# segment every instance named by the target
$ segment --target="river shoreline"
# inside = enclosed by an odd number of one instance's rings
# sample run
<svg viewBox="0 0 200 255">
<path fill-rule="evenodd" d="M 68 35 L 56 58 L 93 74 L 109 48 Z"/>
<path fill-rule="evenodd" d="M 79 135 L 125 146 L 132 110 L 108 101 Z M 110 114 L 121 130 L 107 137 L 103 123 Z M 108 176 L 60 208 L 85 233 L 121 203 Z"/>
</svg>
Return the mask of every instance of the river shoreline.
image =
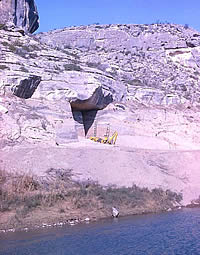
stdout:
<svg viewBox="0 0 200 255">
<path fill-rule="evenodd" d="M 50 227 L 66 225 L 75 225 L 79 223 L 91 222 L 112 217 L 112 207 L 116 207 L 119 212 L 120 216 L 137 215 L 164 212 L 183 208 L 181 203 L 182 199 L 182 195 L 178 193 L 168 190 L 164 190 L 157 188 L 150 190 L 146 188 L 141 188 L 135 185 L 131 187 L 102 186 L 95 182 L 88 181 L 86 182 L 79 182 L 72 180 L 71 171 L 50 169 L 48 178 L 40 180 L 37 176 L 26 175 L 22 175 L 18 173 L 12 174 L 5 171 L 0 171 L 0 233 L 4 233 L 18 231 L 26 231 L 30 229 Z M 190 205 L 190 207 L 199 206 L 199 203 Z"/>
<path fill-rule="evenodd" d="M 83 222 L 76 225 L 67 225 L 43 226 L 37 229 L 27 229 L 22 232 L 11 233 L 11 231 L 0 235 L 0 255 L 25 254 L 63 254 L 63 252 L 69 254 L 106 254 L 110 255 L 115 254 L 150 254 L 181 254 L 199 254 L 199 229 L 198 224 L 200 217 L 199 208 L 183 208 L 182 210 L 178 210 L 167 212 L 152 214 L 120 217 L 119 219 L 104 219 L 88 224 Z"/>
<path fill-rule="evenodd" d="M 6 224 L 3 226 L 1 223 L 0 234 L 3 233 L 20 232 L 25 231 L 23 232 L 38 230 L 38 229 L 51 228 L 67 226 L 74 226 L 78 224 L 88 224 L 94 222 L 98 222 L 98 221 L 111 219 L 114 218 L 110 215 L 111 216 L 103 217 L 88 217 L 82 218 L 66 219 L 64 220 L 58 217 L 58 218 L 53 221 L 49 221 L 48 219 L 42 221 L 45 221 L 43 222 L 36 222 L 32 221 L 27 225 L 23 223 L 22 223 L 20 227 L 15 227 L 15 228 Z M 167 210 L 143 212 L 139 213 L 129 214 L 124 214 L 122 215 L 120 214 L 119 218 L 122 218 L 132 216 L 149 215 L 156 214 L 165 213 L 173 211 L 181 210 L 185 208 L 199 208 L 199 206 L 189 205 L 187 206 L 175 206 L 177 207 L 167 209 Z"/>
<path fill-rule="evenodd" d="M 38 229 L 51 228 L 67 226 L 74 226 L 78 224 L 88 224 L 94 222 L 99 222 L 97 221 L 112 219 L 112 215 L 105 217 L 98 217 L 93 215 L 92 217 L 85 217 L 79 218 L 81 217 L 70 219 L 65 219 L 59 217 L 53 221 L 50 221 L 47 219 L 42 220 L 45 222 L 38 222 L 30 221 L 28 225 L 24 224 L 26 223 L 21 223 L 21 227 L 15 227 L 15 228 L 6 224 L 5 225 L 1 224 L 0 233 L 0 234 L 4 233 L 19 232 L 25 231 L 23 232 L 38 230 Z M 182 210 L 188 208 L 192 209 L 199 208 L 200 208 L 200 204 L 189 204 L 185 206 L 176 206 L 172 208 L 166 209 L 168 210 L 153 211 L 145 212 L 130 214 L 120 214 L 118 218 L 122 218 L 132 216 L 149 215 L 156 214 L 165 213 L 173 211 Z"/>
</svg>

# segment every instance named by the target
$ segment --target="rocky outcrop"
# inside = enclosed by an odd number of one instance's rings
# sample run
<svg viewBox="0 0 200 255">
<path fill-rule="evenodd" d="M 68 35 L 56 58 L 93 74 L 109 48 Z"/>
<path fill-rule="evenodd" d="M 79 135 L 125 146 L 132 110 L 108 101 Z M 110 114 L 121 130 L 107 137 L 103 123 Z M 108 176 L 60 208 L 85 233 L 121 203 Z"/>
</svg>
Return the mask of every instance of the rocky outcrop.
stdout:
<svg viewBox="0 0 200 255">
<path fill-rule="evenodd" d="M 18 27 L 23 29 L 25 31 L 31 33 L 35 32 L 38 29 L 39 25 L 39 17 L 36 6 L 34 0 L 1 0 L 0 3 L 0 24 L 5 24 L 12 25 L 12 24 Z"/>
<path fill-rule="evenodd" d="M 77 132 L 71 108 L 80 112 L 82 122 L 82 111 L 97 110 L 104 108 L 113 101 L 122 99 L 125 89 L 124 85 L 120 86 L 114 79 L 95 69 L 88 67 L 80 61 L 77 54 L 69 51 L 56 50 L 42 44 L 31 37 L 22 34 L 14 29 L 7 30 L 2 28 L 0 31 L 0 46 L 1 50 L 0 69 L 0 107 L 0 114 L 8 113 L 2 116 L 1 146 L 4 147 L 10 144 L 14 145 L 23 142 L 34 143 L 63 144 L 77 140 L 78 134 L 85 135 L 83 121 L 80 125 Z M 15 100 L 13 95 L 17 96 Z M 4 129 L 5 125 L 8 128 Z"/>
<path fill-rule="evenodd" d="M 31 98 L 33 94 L 37 88 L 41 80 L 41 77 L 37 76 L 31 76 L 26 79 L 22 80 L 21 80 L 19 85 L 15 87 L 12 87 L 13 93 L 15 95 L 21 98 L 25 98 L 26 99 Z"/>
<path fill-rule="evenodd" d="M 127 143 L 126 136 L 134 135 L 134 141 L 137 141 L 136 137 L 144 136 L 147 142 L 141 142 L 142 137 L 139 143 L 131 142 L 136 147 L 141 144 L 147 148 L 153 146 L 157 149 L 180 148 L 199 148 L 199 140 L 194 138 L 195 132 L 199 127 L 198 122 L 199 118 L 197 110 L 199 106 L 199 91 L 200 68 L 198 63 L 200 54 L 199 45 L 199 32 L 176 25 L 160 25 L 156 24 L 147 26 L 139 25 L 123 25 L 76 27 L 40 34 L 33 38 L 16 31 L 2 29 L 0 35 L 1 59 L 0 63 L 1 77 L 0 85 L 2 96 L 11 93 L 21 98 L 29 98 L 33 107 L 40 101 L 47 106 L 49 113 L 52 105 L 58 104 L 48 122 L 52 127 L 52 143 L 62 143 L 76 140 L 78 136 L 89 136 L 94 135 L 94 122 L 98 123 L 98 136 L 104 136 L 109 123 L 111 127 L 110 135 L 117 129 L 119 135 L 118 143 Z M 72 135 L 61 132 L 62 128 L 70 131 Z M 60 113 L 60 109 L 67 115 L 67 120 Z M 1 103 L 2 111 L 6 109 L 7 105 Z M 40 138 L 33 141 L 42 141 L 43 135 L 39 135 Z M 196 47 L 189 47 L 188 42 L 192 43 Z M 196 111 L 191 114 L 191 106 Z M 181 124 L 177 122 L 177 116 L 181 120 Z M 45 132 L 45 129 L 41 128 L 39 133 Z M 193 114 L 193 121 L 189 117 Z M 38 115 L 38 109 L 34 114 Z M 16 118 L 16 124 L 20 122 Z"/>
<path fill-rule="evenodd" d="M 49 45 L 52 47 L 64 50 L 79 50 L 77 53 L 81 61 L 85 63 L 88 67 L 93 67 L 113 78 L 118 83 L 118 88 L 123 85 L 127 88 L 123 94 L 125 101 L 136 101 L 146 105 L 162 105 L 197 104 L 199 100 L 200 90 L 199 91 L 200 73 L 199 65 L 200 51 L 200 33 L 190 28 L 179 25 L 171 24 L 153 24 L 151 25 L 95 25 L 65 28 L 35 35 L 40 41 Z"/>
<path fill-rule="evenodd" d="M 196 181 L 199 177 L 196 163 L 190 171 L 189 164 L 185 164 L 184 156 L 190 162 L 196 162 L 199 154 L 192 151 L 200 149 L 200 116 L 199 112 L 200 102 L 200 63 L 200 33 L 192 29 L 176 25 L 165 24 L 155 25 L 121 25 L 76 27 L 44 33 L 34 36 L 23 35 L 20 30 L 0 27 L 0 139 L 1 155 L 0 166 L 12 171 L 12 166 L 28 170 L 37 169 L 43 173 L 50 167 L 71 168 L 78 172 L 81 164 L 81 174 L 107 185 L 111 183 L 130 186 L 134 181 L 138 186 L 151 188 L 160 186 L 165 188 L 184 192 L 187 201 L 196 198 L 199 194 L 198 186 Z M 110 145 L 94 144 L 86 138 L 96 135 L 102 137 L 106 134 L 108 129 L 110 137 L 114 131 L 118 132 L 117 147 L 106 148 L 103 153 L 104 147 Z M 98 173 L 103 167 L 102 176 Z M 168 166 L 169 157 L 173 159 Z M 191 172 L 195 172 L 196 180 Z M 184 164 L 177 165 L 182 160 Z M 191 191 L 189 196 L 188 187 Z"/>
</svg>

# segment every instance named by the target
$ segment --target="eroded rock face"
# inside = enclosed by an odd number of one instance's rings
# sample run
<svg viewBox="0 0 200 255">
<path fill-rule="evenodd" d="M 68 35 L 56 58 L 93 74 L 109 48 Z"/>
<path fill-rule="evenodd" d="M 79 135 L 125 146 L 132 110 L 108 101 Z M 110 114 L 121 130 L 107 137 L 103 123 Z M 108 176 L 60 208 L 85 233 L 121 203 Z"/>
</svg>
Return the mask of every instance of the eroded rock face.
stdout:
<svg viewBox="0 0 200 255">
<path fill-rule="evenodd" d="M 38 40 L 13 30 L 0 30 L 0 44 L 2 61 L 0 65 L 0 91 L 2 95 L 11 92 L 24 99 L 29 98 L 35 102 L 41 102 L 44 106 L 58 105 L 48 110 L 48 115 L 55 116 L 48 121 L 55 130 L 51 132 L 51 141 L 57 141 L 63 144 L 67 141 L 73 141 L 79 135 L 93 135 L 94 123 L 96 119 L 99 123 L 98 136 L 105 136 L 107 123 L 112 124 L 112 132 L 117 130 L 120 138 L 124 136 L 150 136 L 149 143 L 137 142 L 134 146 L 141 144 L 147 148 L 154 145 L 150 142 L 156 140 L 157 148 L 199 148 L 200 142 L 194 137 L 199 127 L 197 118 L 193 127 L 187 131 L 185 127 L 192 124 L 184 114 L 180 113 L 179 117 L 184 125 L 177 128 L 176 115 L 170 112 L 169 119 L 172 124 L 161 129 L 160 125 L 168 118 L 164 111 L 160 114 L 160 107 L 167 111 L 172 107 L 176 108 L 181 107 L 186 111 L 187 107 L 194 107 L 196 112 L 199 106 L 200 86 L 200 69 L 199 65 L 200 53 L 200 33 L 192 29 L 187 29 L 177 25 L 156 25 L 127 25 L 95 26 L 68 28 L 37 35 Z M 42 141 L 45 136 L 39 134 L 47 131 L 42 128 L 36 131 L 35 136 L 32 134 L 30 139 L 28 128 L 22 133 L 30 141 Z M 7 105 L 2 102 L 0 111 L 7 115 Z M 176 130 L 176 141 L 174 146 L 173 128 Z M 42 114 L 41 123 L 46 123 L 46 117 Z M 68 113 L 71 109 L 76 112 L 73 116 Z M 154 111 L 149 115 L 149 107 L 153 107 Z M 186 132 L 188 134 L 183 140 L 179 137 L 183 137 Z M 196 47 L 189 47 L 188 41 Z M 63 117 L 69 115 L 68 120 Z M 136 115 L 135 109 L 139 109 Z M 20 122 L 16 119 L 16 125 Z M 33 121 L 31 125 L 36 125 Z M 116 102 L 120 103 L 117 107 Z M 188 140 L 187 145 L 184 141 Z"/>
<path fill-rule="evenodd" d="M 93 93 L 91 97 L 87 99 L 78 98 L 74 100 L 71 101 L 71 105 L 74 110 L 83 111 L 97 110 L 101 110 L 105 108 L 108 105 L 113 102 L 113 98 L 111 93 L 108 93 L 106 96 L 104 93 L 102 87 L 98 87 Z"/>
<path fill-rule="evenodd" d="M 123 91 L 124 101 L 136 101 L 146 105 L 176 105 L 188 103 L 196 104 L 199 100 L 200 90 L 199 84 L 200 80 L 200 65 L 199 61 L 200 57 L 200 33 L 191 28 L 184 27 L 180 25 L 172 24 L 137 25 L 133 24 L 127 25 L 114 24 L 112 25 L 95 25 L 65 28 L 35 35 L 42 42 L 54 47 L 64 50 L 79 50 L 78 55 L 81 61 L 85 63 L 88 67 L 92 67 L 107 75 L 112 77 L 115 81 L 111 88 L 118 82 L 118 94 L 123 85 L 127 88 Z"/>
<path fill-rule="evenodd" d="M 22 28 L 27 32 L 32 33 L 36 31 L 38 29 L 39 25 L 39 17 L 36 6 L 34 0 L 1 0 L 0 3 L 0 24 L 6 24 L 4 23 L 12 24 L 12 23 L 18 27 Z"/>
<path fill-rule="evenodd" d="M 37 88 L 41 80 L 41 77 L 39 76 L 31 76 L 26 79 L 20 81 L 19 85 L 16 86 L 12 88 L 13 90 L 13 94 L 21 98 L 25 98 L 26 99 L 31 98 L 33 94 Z"/>
<path fill-rule="evenodd" d="M 1 96 L 0 99 L 0 149 L 8 147 L 12 148 L 16 145 L 20 146 L 22 144 L 26 146 L 36 145 L 38 146 L 43 144 L 44 145 L 52 146 L 69 143 L 70 142 L 77 141 L 77 134 L 75 128 L 75 124 L 72 115 L 71 108 L 69 102 L 63 102 L 58 103 L 58 102 L 41 101 L 29 98 L 30 99 L 26 99 L 20 98 L 10 94 L 11 95 Z"/>
<path fill-rule="evenodd" d="M 198 161 L 199 153 L 195 154 L 192 150 L 200 150 L 200 99 L 200 33 L 192 29 L 186 29 L 177 25 L 147 25 L 126 25 L 94 26 L 64 29 L 37 36 L 41 41 L 35 39 L 16 30 L 0 29 L 0 48 L 1 52 L 0 67 L 0 145 L 1 157 L 0 164 L 9 170 L 17 169 L 16 160 L 20 170 L 46 171 L 48 167 L 80 169 L 86 179 L 91 178 L 103 184 L 113 183 L 117 185 L 130 185 L 134 183 L 146 187 L 160 187 L 181 191 L 190 187 L 192 195 L 186 201 L 199 197 L 199 174 Z M 103 137 L 106 133 L 109 125 L 110 137 L 114 131 L 118 131 L 117 147 L 93 143 L 84 137 L 94 136 Z M 107 146 L 104 156 L 101 152 L 101 146 Z M 99 168 L 104 170 L 103 176 L 99 179 Z M 108 174 L 115 176 L 115 180 L 107 178 Z M 192 169 L 188 162 L 196 162 Z M 165 151 L 169 151 L 170 156 L 164 156 Z M 173 162 L 168 165 L 169 158 L 173 158 Z M 38 155 L 33 154 L 38 147 Z M 17 152 L 12 157 L 10 151 Z M 71 143 L 79 140 L 81 143 Z M 187 150 L 183 155 L 181 150 Z M 112 149 L 114 155 L 110 157 Z M 42 164 L 39 168 L 38 160 Z M 88 169 L 92 172 L 88 176 Z M 62 158 L 57 157 L 63 153 Z M 153 149 L 155 154 L 150 154 Z M 43 155 L 46 160 L 41 160 Z"/>
<path fill-rule="evenodd" d="M 107 106 L 110 102 L 121 99 L 125 91 L 125 86 L 116 81 L 110 76 L 109 77 L 102 72 L 86 66 L 80 62 L 78 56 L 72 52 L 56 50 L 46 46 L 37 41 L 32 37 L 23 34 L 19 31 L 15 30 L 0 29 L 0 47 L 1 51 L 0 76 L 0 143 L 1 148 L 23 143 L 34 144 L 48 144 L 52 145 L 61 144 L 65 144 L 69 142 L 77 141 L 79 133 L 76 127 L 71 107 L 79 111 L 94 110 L 98 110 Z M 83 124 L 81 127 L 81 136 L 85 135 Z"/>
</svg>

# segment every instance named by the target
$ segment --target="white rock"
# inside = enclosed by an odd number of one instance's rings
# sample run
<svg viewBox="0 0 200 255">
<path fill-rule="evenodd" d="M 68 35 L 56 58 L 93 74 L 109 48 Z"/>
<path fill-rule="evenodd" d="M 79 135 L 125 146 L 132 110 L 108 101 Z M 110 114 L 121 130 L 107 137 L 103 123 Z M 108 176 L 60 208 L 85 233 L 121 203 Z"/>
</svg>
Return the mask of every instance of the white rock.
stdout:
<svg viewBox="0 0 200 255">
<path fill-rule="evenodd" d="M 118 217 L 119 215 L 119 211 L 114 207 L 112 207 L 112 216 L 114 217 Z"/>
<path fill-rule="evenodd" d="M 5 113 L 9 112 L 7 111 L 9 110 L 5 107 L 1 105 L 0 106 L 0 112 Z"/>
</svg>

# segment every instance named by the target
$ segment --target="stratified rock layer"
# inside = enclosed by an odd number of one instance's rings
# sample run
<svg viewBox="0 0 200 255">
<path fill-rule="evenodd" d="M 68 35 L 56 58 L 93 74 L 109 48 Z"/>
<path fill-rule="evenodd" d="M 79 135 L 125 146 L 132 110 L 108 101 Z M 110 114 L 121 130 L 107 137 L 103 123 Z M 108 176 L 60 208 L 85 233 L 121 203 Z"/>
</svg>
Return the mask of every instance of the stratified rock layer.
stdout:
<svg viewBox="0 0 200 255">
<path fill-rule="evenodd" d="M 92 67 L 113 78 L 118 84 L 119 92 L 123 85 L 127 88 L 123 94 L 125 101 L 136 101 L 146 105 L 175 105 L 189 103 L 195 104 L 199 102 L 200 92 L 199 84 L 200 80 L 200 33 L 190 28 L 179 25 L 169 24 L 135 25 L 95 25 L 76 27 L 72 27 L 61 29 L 39 34 L 36 36 L 40 41 L 53 47 L 65 50 L 76 50 L 81 61 L 85 63 L 88 67 Z"/>
<path fill-rule="evenodd" d="M 26 171 L 30 170 L 44 174 L 49 167 L 71 169 L 82 175 L 82 179 L 87 178 L 97 180 L 102 184 L 112 184 L 130 186 L 135 182 L 138 186 L 151 188 L 160 187 L 184 193 L 184 202 L 197 198 L 200 193 L 198 186 L 200 179 L 198 168 L 198 161 L 199 153 L 193 150 L 200 150 L 200 115 L 199 111 L 200 103 L 200 33 L 192 29 L 177 25 L 124 25 L 73 27 L 32 36 L 23 35 L 21 31 L 8 27 L 0 29 L 0 149 L 0 166 L 12 171 L 13 169 Z M 118 132 L 116 147 L 94 143 L 84 137 L 97 136 L 102 138 L 107 134 L 112 135 L 114 131 Z"/>
<path fill-rule="evenodd" d="M 35 32 L 38 29 L 39 25 L 39 17 L 36 6 L 34 0 L 1 0 L 0 3 L 0 24 L 7 24 L 11 25 L 13 24 L 16 26 L 21 28 L 25 31 L 31 33 Z"/>
</svg>

